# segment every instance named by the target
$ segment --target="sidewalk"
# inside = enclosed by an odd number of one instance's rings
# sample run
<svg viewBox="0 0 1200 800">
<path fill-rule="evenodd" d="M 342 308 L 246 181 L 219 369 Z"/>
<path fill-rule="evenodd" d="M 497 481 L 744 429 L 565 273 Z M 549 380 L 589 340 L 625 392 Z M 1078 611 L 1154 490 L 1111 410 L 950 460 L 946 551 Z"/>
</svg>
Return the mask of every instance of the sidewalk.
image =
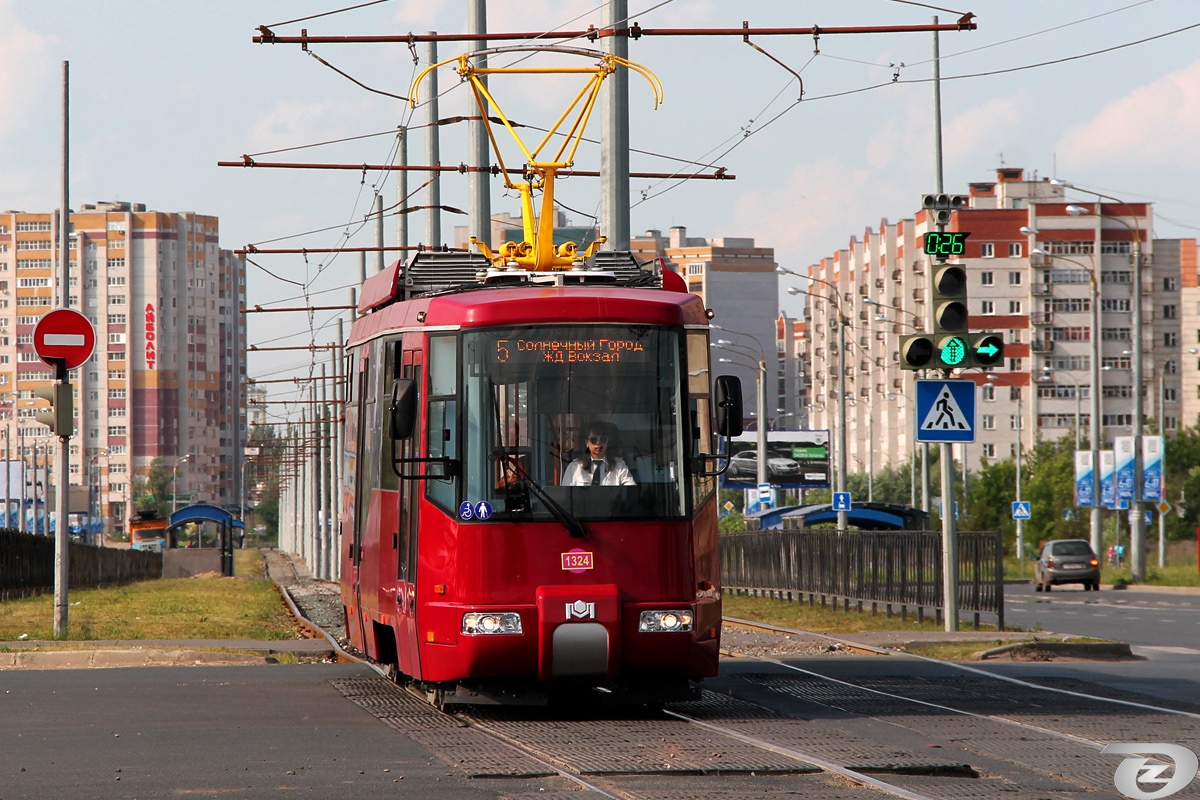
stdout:
<svg viewBox="0 0 1200 800">
<path fill-rule="evenodd" d="M 275 656 L 285 654 L 295 658 L 324 660 L 334 658 L 333 650 L 324 639 L 266 641 L 245 639 L 220 640 L 190 639 L 184 640 L 41 641 L 22 641 L 0 642 L 0 669 L 23 668 L 45 669 L 56 668 L 94 668 L 144 666 L 176 666 L 267 663 L 277 663 Z"/>
</svg>

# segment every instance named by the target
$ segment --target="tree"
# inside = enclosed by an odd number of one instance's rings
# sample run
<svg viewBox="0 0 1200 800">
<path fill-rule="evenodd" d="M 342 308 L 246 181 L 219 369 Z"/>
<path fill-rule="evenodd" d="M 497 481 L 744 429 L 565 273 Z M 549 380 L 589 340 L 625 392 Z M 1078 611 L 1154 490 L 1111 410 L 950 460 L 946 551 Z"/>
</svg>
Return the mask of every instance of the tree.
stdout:
<svg viewBox="0 0 1200 800">
<path fill-rule="evenodd" d="M 135 476 L 132 483 L 132 489 L 135 508 L 135 512 L 142 515 L 153 515 L 158 518 L 166 520 L 172 512 L 174 471 L 164 465 L 161 457 L 156 457 L 149 464 L 144 475 Z"/>
</svg>

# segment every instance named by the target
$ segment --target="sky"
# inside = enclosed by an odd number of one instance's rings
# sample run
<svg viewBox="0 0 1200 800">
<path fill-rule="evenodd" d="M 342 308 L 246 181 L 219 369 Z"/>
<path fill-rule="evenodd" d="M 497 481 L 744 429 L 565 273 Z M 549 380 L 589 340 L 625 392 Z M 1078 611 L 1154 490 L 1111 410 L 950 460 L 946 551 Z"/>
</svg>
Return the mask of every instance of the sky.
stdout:
<svg viewBox="0 0 1200 800">
<path fill-rule="evenodd" d="M 260 161 L 384 163 L 392 158 L 397 126 L 423 123 L 425 111 L 401 102 L 420 68 L 405 44 L 270 45 L 251 42 L 261 24 L 281 35 L 368 35 L 467 31 L 466 0 L 389 0 L 288 24 L 360 3 L 313 0 L 210 0 L 187 3 L 0 0 L 0 208 L 44 212 L 59 203 L 62 61 L 70 62 L 70 203 L 125 200 L 163 211 L 191 211 L 219 216 L 222 248 L 372 246 L 374 227 L 363 222 L 376 191 L 389 207 L 397 201 L 394 173 L 223 168 L 216 165 L 252 153 Z M 752 237 L 787 268 L 801 270 L 882 224 L 913 217 L 921 194 L 935 190 L 932 33 L 912 32 L 754 38 L 769 57 L 733 37 L 646 37 L 630 42 L 629 57 L 661 79 L 665 96 L 657 110 L 648 83 L 633 75 L 630 81 L 632 171 L 674 172 L 684 160 L 724 167 L 735 181 L 632 181 L 632 231 L 682 226 L 698 237 Z M 628 0 L 630 16 L 644 28 L 834 27 L 945 24 L 971 11 L 979 29 L 940 34 L 944 188 L 960 194 L 1004 165 L 1130 200 L 1154 202 L 1156 238 L 1200 236 L 1200 125 L 1200 7 L 1192 0 L 958 0 L 953 7 L 894 0 L 740 0 Z M 248 305 L 345 305 L 360 273 L 357 253 L 333 256 L 258 256 L 248 270 Z M 602 0 L 494 0 L 487 11 L 490 32 L 529 32 L 602 26 Z M 491 85 L 508 116 L 544 127 L 557 118 L 580 85 L 573 76 L 502 76 Z M 334 339 L 333 313 L 248 315 L 248 342 L 261 346 L 320 344 Z M 599 213 L 599 181 L 575 177 L 558 183 L 557 196 L 576 225 Z M 307 353 L 250 355 L 249 375 L 264 378 L 307 370 Z M 448 66 L 440 72 L 440 117 L 474 112 L 470 95 Z M 466 161 L 465 129 L 443 125 L 440 147 L 443 164 Z M 467 180 L 456 173 L 442 180 L 442 203 L 467 208 Z M 518 201 L 493 180 L 492 213 L 519 213 Z M 584 143 L 574 160 L 578 169 L 598 169 L 599 147 Z M 424 163 L 424 130 L 410 133 L 409 162 Z M 408 215 L 412 242 L 424 236 L 423 211 Z M 447 214 L 441 219 L 445 240 L 466 217 Z M 522 163 L 511 142 L 502 140 L 507 162 Z M 443 43 L 438 58 L 456 56 L 463 48 Z M 599 136 L 598 114 L 587 133 Z M 425 181 L 413 173 L 410 192 Z M 295 396 L 285 384 L 274 395 Z"/>
</svg>

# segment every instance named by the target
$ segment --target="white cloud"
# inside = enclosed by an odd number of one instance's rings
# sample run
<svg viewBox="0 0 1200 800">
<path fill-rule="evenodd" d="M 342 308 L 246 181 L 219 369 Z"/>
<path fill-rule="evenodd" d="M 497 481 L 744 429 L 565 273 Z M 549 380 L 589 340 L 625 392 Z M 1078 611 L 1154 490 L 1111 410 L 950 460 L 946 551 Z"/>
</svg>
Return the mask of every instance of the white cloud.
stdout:
<svg viewBox="0 0 1200 800">
<path fill-rule="evenodd" d="M 1164 76 L 1108 104 L 1089 121 L 1068 129 L 1055 145 L 1065 168 L 1076 170 L 1124 164 L 1134 168 L 1171 166 L 1184 169 L 1194 169 L 1200 165 L 1200 151 L 1196 146 L 1196 137 L 1200 127 L 1200 61 Z"/>
<path fill-rule="evenodd" d="M 773 190 L 742 193 L 735 202 L 732 223 L 719 232 L 707 233 L 696 231 L 697 235 L 753 236 L 760 246 L 775 247 L 777 261 L 791 268 L 806 266 L 793 263 L 796 253 L 821 252 L 813 243 L 825 243 L 829 254 L 847 244 L 851 235 L 861 235 L 865 222 L 856 211 L 862 196 L 872 192 L 870 170 L 850 167 L 833 158 L 797 165 Z M 830 240 L 831 233 L 843 237 L 841 241 Z"/>
<path fill-rule="evenodd" d="M 48 84 L 50 63 L 48 50 L 52 39 L 21 26 L 17 21 L 13 3 L 0 0 L 0 107 L 5 111 L 0 116 L 0 138 L 21 129 L 28 124 L 35 97 L 44 96 Z"/>
</svg>

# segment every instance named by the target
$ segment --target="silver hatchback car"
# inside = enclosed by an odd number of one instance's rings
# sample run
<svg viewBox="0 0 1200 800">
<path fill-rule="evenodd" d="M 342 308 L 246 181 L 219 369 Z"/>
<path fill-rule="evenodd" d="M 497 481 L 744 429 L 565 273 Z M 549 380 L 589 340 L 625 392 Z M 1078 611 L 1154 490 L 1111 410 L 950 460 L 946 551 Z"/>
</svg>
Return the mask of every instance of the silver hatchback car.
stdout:
<svg viewBox="0 0 1200 800">
<path fill-rule="evenodd" d="M 1050 591 L 1054 584 L 1081 583 L 1085 590 L 1098 590 L 1100 583 L 1100 561 L 1086 540 L 1073 539 L 1071 540 L 1056 540 L 1046 543 L 1034 568 L 1034 578 L 1035 592 Z"/>
</svg>

